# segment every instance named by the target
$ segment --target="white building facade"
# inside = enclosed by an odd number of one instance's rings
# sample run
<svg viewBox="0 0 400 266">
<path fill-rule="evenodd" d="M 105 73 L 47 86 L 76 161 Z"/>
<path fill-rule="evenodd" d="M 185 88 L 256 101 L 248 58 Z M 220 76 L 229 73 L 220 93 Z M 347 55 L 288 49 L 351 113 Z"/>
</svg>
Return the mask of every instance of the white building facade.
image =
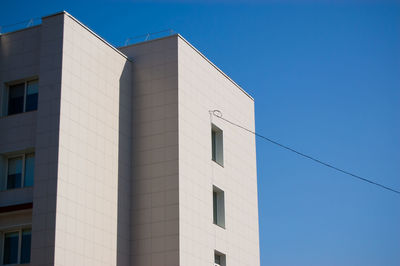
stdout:
<svg viewBox="0 0 400 266">
<path fill-rule="evenodd" d="M 209 110 L 220 110 L 227 118 L 254 131 L 254 100 L 241 88 L 178 34 L 116 49 L 65 11 L 43 18 L 40 25 L 0 35 L 0 265 L 16 264 L 35 265 L 131 265 L 148 266 L 259 265 L 259 242 L 255 136 L 211 115 Z"/>
</svg>

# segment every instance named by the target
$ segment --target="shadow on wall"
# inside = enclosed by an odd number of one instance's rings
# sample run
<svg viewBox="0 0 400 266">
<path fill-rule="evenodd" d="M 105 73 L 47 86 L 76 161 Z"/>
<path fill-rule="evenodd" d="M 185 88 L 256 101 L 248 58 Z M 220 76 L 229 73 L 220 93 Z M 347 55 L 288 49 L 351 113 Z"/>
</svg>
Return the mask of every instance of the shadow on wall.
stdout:
<svg viewBox="0 0 400 266">
<path fill-rule="evenodd" d="M 130 265 L 130 234 L 131 222 L 130 220 L 131 208 L 130 204 L 131 200 L 131 161 L 131 149 L 132 113 L 132 81 L 131 77 L 132 71 L 131 61 L 126 61 L 119 82 L 120 87 L 119 100 L 119 127 L 118 150 L 118 187 L 117 234 L 117 266 L 126 266 Z"/>
</svg>

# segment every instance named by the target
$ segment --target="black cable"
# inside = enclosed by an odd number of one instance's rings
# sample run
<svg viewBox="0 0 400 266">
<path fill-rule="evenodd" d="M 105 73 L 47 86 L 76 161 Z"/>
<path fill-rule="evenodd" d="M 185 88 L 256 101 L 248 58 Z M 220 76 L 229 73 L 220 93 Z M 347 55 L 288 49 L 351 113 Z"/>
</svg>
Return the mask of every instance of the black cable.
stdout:
<svg viewBox="0 0 400 266">
<path fill-rule="evenodd" d="M 299 155 L 309 159 L 335 170 L 351 176 L 358 179 L 369 183 L 390 191 L 395 193 L 400 194 L 400 191 L 391 188 L 386 186 L 362 177 L 344 170 L 324 162 L 311 156 L 305 154 L 295 150 L 289 147 L 279 143 L 271 139 L 259 134 L 229 120 L 223 118 L 222 114 L 223 113 L 218 110 L 211 110 L 210 113 L 216 117 L 225 121 L 226 122 L 231 124 L 253 134 L 274 144 L 295 153 Z"/>
</svg>

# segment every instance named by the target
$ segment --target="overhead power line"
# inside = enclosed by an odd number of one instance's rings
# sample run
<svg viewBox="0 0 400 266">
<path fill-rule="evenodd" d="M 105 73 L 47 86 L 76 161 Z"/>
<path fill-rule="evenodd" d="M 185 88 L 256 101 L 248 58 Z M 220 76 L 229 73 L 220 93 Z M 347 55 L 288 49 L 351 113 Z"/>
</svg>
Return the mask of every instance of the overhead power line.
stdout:
<svg viewBox="0 0 400 266">
<path fill-rule="evenodd" d="M 348 175 L 352 177 L 379 187 L 395 193 L 400 194 L 400 191 L 381 184 L 360 176 L 347 171 L 327 163 L 320 160 L 311 156 L 298 151 L 271 139 L 255 132 L 231 121 L 223 117 L 222 112 L 218 110 L 211 110 L 210 113 L 214 116 L 234 126 L 238 127 L 263 139 L 280 147 L 290 151 L 296 154 L 314 161 L 325 166 L 340 172 Z"/>
</svg>

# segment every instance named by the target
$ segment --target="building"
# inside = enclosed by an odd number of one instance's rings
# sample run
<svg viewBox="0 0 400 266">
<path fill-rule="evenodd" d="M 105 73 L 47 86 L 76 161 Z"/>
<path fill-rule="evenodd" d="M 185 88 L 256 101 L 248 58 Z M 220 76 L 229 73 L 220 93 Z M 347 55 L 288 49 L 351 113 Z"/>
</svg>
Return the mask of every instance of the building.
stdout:
<svg viewBox="0 0 400 266">
<path fill-rule="evenodd" d="M 116 49 L 65 11 L 42 18 L 40 25 L 0 35 L 0 82 L 1 86 L 0 151 L 0 212 L 1 264 L 56 265 L 116 265 L 120 266 L 131 265 L 148 266 L 259 265 L 259 246 L 255 136 L 210 115 L 210 110 L 218 109 L 228 118 L 250 129 L 254 130 L 254 102 L 252 98 L 181 36 L 174 35 Z"/>
</svg>

